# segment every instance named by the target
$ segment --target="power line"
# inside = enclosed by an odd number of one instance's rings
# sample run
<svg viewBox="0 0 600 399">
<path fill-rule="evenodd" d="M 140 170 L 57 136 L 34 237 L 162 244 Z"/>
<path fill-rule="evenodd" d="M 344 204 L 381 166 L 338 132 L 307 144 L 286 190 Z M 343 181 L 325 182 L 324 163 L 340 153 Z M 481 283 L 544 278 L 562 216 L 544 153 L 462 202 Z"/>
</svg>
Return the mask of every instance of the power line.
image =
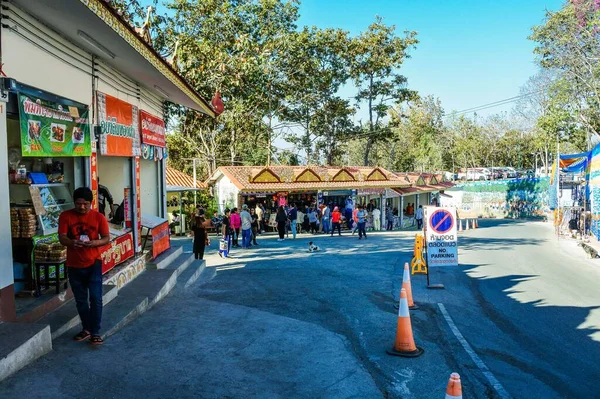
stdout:
<svg viewBox="0 0 600 399">
<path fill-rule="evenodd" d="M 447 117 L 454 115 L 460 115 L 468 113 L 480 111 L 486 109 L 508 104 L 516 101 L 522 98 L 525 98 L 538 93 L 539 93 L 545 90 L 543 89 L 528 93 L 527 93 L 509 98 L 493 102 L 466 109 L 460 111 L 454 112 L 446 116 Z"/>
</svg>

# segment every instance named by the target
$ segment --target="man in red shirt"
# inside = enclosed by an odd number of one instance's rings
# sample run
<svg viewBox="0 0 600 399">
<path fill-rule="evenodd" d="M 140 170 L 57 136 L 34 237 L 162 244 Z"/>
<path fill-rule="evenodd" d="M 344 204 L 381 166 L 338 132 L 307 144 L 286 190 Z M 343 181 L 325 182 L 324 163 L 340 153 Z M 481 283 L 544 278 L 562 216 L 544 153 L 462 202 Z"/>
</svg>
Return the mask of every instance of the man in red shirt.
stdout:
<svg viewBox="0 0 600 399">
<path fill-rule="evenodd" d="M 73 196 L 75 208 L 61 213 L 59 220 L 58 234 L 60 243 L 67 247 L 67 264 L 69 280 L 83 328 L 74 338 L 77 342 L 89 339 L 91 344 L 100 345 L 103 341 L 99 334 L 102 314 L 102 264 L 99 258 L 100 254 L 99 248 L 109 242 L 110 238 L 108 223 L 104 215 L 90 208 L 93 198 L 92 191 L 86 187 L 82 187 L 75 190 Z"/>
</svg>

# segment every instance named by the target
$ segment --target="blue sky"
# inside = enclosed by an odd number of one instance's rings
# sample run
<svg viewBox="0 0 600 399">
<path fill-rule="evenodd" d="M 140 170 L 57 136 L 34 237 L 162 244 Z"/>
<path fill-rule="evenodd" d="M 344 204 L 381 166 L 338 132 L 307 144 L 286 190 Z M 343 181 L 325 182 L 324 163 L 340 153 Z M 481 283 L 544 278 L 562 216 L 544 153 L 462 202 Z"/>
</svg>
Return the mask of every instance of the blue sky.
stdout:
<svg viewBox="0 0 600 399">
<path fill-rule="evenodd" d="M 406 30 L 416 30 L 420 41 L 400 72 L 408 78 L 408 86 L 423 95 L 433 95 L 440 98 L 447 113 L 453 110 L 459 111 L 505 99 L 518 95 L 520 86 L 537 71 L 533 53 L 534 43 L 527 39 L 532 27 L 543 22 L 545 10 L 559 10 L 563 4 L 563 0 L 429 0 L 301 0 L 299 26 L 340 27 L 355 35 L 365 30 L 377 15 L 382 16 L 386 24 L 395 25 L 399 34 Z M 509 110 L 512 104 L 477 112 L 482 116 Z M 353 96 L 353 87 L 346 87 L 341 94 L 345 97 Z"/>
</svg>

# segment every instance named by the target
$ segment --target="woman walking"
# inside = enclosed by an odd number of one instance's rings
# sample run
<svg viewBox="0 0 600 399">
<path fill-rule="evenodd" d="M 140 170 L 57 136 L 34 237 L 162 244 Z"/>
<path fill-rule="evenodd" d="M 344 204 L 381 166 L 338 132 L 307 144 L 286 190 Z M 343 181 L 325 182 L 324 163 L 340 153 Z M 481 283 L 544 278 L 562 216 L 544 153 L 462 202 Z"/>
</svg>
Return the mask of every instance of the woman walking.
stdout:
<svg viewBox="0 0 600 399">
<path fill-rule="evenodd" d="M 192 228 L 193 244 L 193 252 L 195 256 L 195 259 L 202 259 L 205 251 L 205 246 L 210 244 L 205 225 L 204 210 L 200 210 L 198 214 L 195 218 L 195 222 Z"/>
<path fill-rule="evenodd" d="M 252 233 L 251 237 L 252 239 L 252 245 L 258 245 L 256 238 L 260 228 L 259 219 L 258 215 L 256 213 L 255 208 L 251 208 L 250 211 L 252 221 L 251 225 Z"/>
<path fill-rule="evenodd" d="M 284 239 L 286 231 L 286 225 L 288 218 L 285 210 L 283 206 L 279 206 L 277 210 L 276 218 L 277 226 L 279 237 L 278 241 L 284 241 Z"/>
<path fill-rule="evenodd" d="M 333 211 L 332 214 L 332 223 L 331 236 L 333 236 L 335 230 L 337 227 L 338 233 L 341 237 L 341 214 L 338 207 L 336 206 Z"/>
<path fill-rule="evenodd" d="M 233 238 L 233 242 L 232 246 L 235 247 L 239 247 L 238 239 L 240 235 L 241 225 L 241 218 L 238 212 L 238 208 L 233 208 L 231 212 L 230 220 L 231 226 L 232 231 L 233 229 L 233 234 L 232 240 Z"/>
<path fill-rule="evenodd" d="M 309 217 L 310 227 L 312 234 L 317 234 L 318 229 L 317 228 L 318 217 L 315 208 L 311 208 L 313 209 L 310 209 Z"/>
</svg>

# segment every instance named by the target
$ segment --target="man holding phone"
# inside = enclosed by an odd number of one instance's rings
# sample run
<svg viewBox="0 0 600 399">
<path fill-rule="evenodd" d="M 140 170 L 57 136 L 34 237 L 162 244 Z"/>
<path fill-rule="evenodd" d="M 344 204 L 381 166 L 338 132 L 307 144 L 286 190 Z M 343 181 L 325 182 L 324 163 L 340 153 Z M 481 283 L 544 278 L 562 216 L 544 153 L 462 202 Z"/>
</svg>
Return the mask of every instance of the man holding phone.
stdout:
<svg viewBox="0 0 600 399">
<path fill-rule="evenodd" d="M 91 208 L 93 197 L 92 191 L 86 187 L 82 187 L 75 190 L 73 196 L 75 208 L 61 213 L 59 220 L 58 234 L 60 243 L 67 247 L 67 257 L 66 264 L 68 268 L 69 282 L 74 295 L 77 308 L 82 324 L 82 331 L 75 336 L 73 340 L 80 341 L 90 339 L 90 344 L 99 345 L 104 342 L 99 334 L 102 314 L 102 265 L 99 248 L 110 241 L 109 227 L 105 216 Z"/>
</svg>

